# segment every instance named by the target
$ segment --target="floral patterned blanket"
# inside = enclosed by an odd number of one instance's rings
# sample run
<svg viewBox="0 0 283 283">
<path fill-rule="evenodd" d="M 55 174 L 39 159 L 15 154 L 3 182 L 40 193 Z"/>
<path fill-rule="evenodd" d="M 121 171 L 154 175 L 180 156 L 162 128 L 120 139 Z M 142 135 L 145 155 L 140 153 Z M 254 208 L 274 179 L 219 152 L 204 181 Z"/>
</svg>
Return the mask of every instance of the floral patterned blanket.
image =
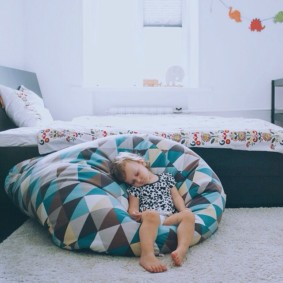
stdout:
<svg viewBox="0 0 283 283">
<path fill-rule="evenodd" d="M 95 116 L 81 117 L 73 120 L 74 125 L 70 124 L 65 127 L 50 127 L 40 130 L 37 136 L 39 151 L 42 154 L 53 152 L 83 142 L 95 140 L 102 137 L 121 134 L 151 134 L 173 140 L 192 148 L 196 147 L 217 148 L 229 148 L 239 150 L 270 151 L 283 153 L 283 128 L 262 120 L 256 119 L 232 118 L 186 115 L 174 114 L 176 115 L 127 115 Z"/>
</svg>

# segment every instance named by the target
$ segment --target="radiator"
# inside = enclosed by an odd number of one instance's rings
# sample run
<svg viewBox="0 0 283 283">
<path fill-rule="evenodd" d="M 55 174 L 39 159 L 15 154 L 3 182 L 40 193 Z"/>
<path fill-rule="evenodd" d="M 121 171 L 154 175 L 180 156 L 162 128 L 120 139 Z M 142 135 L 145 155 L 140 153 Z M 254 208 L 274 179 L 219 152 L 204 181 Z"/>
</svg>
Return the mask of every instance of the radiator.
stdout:
<svg viewBox="0 0 283 283">
<path fill-rule="evenodd" d="M 109 113 L 112 114 L 167 114 L 174 113 L 174 109 L 170 107 L 114 107 L 109 109 Z"/>
</svg>

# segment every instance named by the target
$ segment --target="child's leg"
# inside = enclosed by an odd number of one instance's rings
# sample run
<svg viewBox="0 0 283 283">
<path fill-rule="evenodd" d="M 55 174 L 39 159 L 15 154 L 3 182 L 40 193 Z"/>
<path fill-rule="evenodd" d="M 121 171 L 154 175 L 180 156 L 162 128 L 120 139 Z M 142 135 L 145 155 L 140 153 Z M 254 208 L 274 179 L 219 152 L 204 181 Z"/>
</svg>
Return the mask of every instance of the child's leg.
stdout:
<svg viewBox="0 0 283 283">
<path fill-rule="evenodd" d="M 140 238 L 141 250 L 140 264 L 149 272 L 163 272 L 167 270 L 166 265 L 162 264 L 156 257 L 154 253 L 154 244 L 157 234 L 158 227 L 160 222 L 159 214 L 157 212 L 148 210 L 142 213 L 142 222 L 139 233 Z"/>
<path fill-rule="evenodd" d="M 177 230 L 177 234 L 178 242 L 177 249 L 171 253 L 172 258 L 176 266 L 181 266 L 185 258 L 194 233 L 195 219 L 194 214 L 189 210 L 187 209 L 175 214 L 174 214 L 170 216 L 164 221 L 163 225 L 178 225 Z"/>
</svg>

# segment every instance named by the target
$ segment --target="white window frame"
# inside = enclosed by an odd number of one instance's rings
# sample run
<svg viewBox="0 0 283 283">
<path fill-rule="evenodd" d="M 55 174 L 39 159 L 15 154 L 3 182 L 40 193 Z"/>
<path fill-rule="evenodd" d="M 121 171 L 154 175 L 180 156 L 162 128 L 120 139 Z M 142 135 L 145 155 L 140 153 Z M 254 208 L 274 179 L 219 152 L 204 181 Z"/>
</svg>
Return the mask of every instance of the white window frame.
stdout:
<svg viewBox="0 0 283 283">
<path fill-rule="evenodd" d="M 190 88 L 199 88 L 199 0 L 185 0 L 185 9 L 190 12 L 183 19 L 183 23 L 187 28 L 186 32 L 188 33 L 187 51 L 188 49 L 189 51 L 186 59 L 188 63 L 188 73 L 190 74 L 189 83 Z"/>
<path fill-rule="evenodd" d="M 188 51 L 186 61 L 188 65 L 188 73 L 190 76 L 186 79 L 188 80 L 185 88 L 199 88 L 199 5 L 198 0 L 183 0 L 183 27 L 188 39 L 186 48 Z M 96 63 L 91 60 L 93 50 L 95 50 L 96 43 L 95 34 L 95 28 L 98 24 L 96 15 L 99 2 L 104 0 L 82 0 L 83 40 L 83 67 L 82 65 L 83 73 L 83 87 L 100 87 L 94 83 L 90 77 L 92 66 Z M 136 28 L 138 29 L 143 27 L 143 20 L 141 22 Z M 140 19 L 144 19 L 141 12 Z M 142 0 L 138 0 L 142 5 Z"/>
</svg>

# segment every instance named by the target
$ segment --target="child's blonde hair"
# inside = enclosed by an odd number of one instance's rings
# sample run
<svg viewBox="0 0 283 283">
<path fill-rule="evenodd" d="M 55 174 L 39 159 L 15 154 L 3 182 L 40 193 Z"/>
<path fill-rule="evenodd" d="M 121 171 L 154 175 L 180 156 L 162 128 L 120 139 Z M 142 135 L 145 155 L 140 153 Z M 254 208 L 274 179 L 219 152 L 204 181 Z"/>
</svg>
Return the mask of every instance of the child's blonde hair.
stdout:
<svg viewBox="0 0 283 283">
<path fill-rule="evenodd" d="M 143 157 L 135 153 L 127 152 L 121 152 L 115 157 L 112 163 L 111 169 L 111 173 L 115 179 L 116 178 L 119 181 L 125 181 L 126 177 L 126 173 L 125 168 L 126 162 L 131 161 L 137 162 L 141 161 L 145 162 L 145 166 L 150 170 L 149 163 L 145 161 Z"/>
</svg>

